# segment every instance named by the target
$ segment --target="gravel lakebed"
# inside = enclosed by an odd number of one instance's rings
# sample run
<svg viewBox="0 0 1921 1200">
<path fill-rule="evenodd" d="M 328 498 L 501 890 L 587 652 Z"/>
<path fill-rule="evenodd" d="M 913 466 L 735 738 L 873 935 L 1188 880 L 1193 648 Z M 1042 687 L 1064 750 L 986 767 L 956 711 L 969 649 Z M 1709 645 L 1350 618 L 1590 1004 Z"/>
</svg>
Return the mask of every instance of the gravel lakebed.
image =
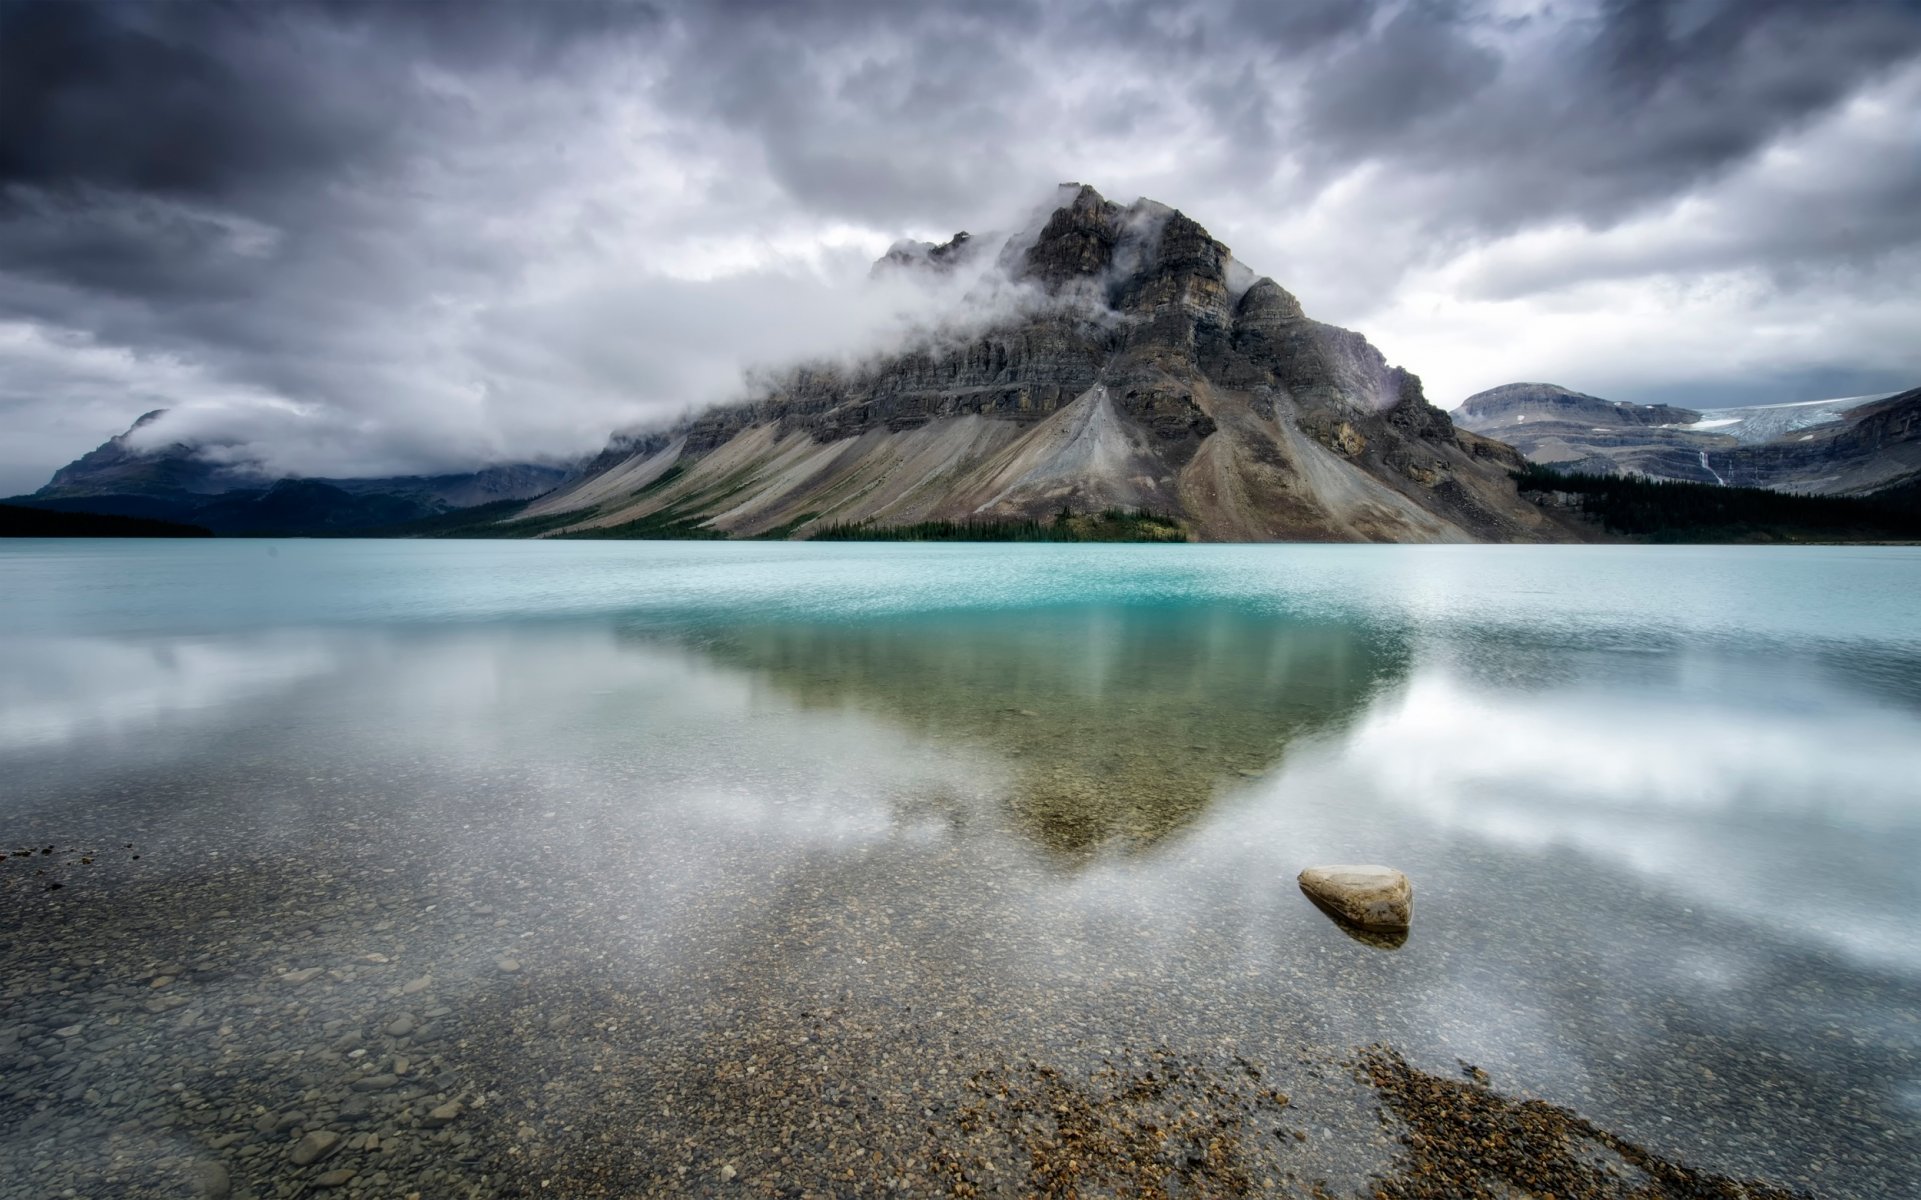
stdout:
<svg viewBox="0 0 1921 1200">
<path fill-rule="evenodd" d="M 1449 1079 L 1421 1072 L 1391 1049 L 1319 1044 L 1218 1019 L 1211 1004 L 1183 1002 L 1176 982 L 1117 971 L 1090 997 L 986 965 L 1052 949 L 1005 942 L 1006 926 L 978 918 L 995 889 L 1017 894 L 1042 877 L 1033 864 L 954 862 L 965 889 L 912 897 L 868 881 L 939 874 L 879 851 L 785 863 L 767 875 L 721 867 L 665 921 L 649 921 L 612 869 L 630 835 L 611 830 L 587 856 L 574 839 L 507 838 L 449 860 L 421 825 L 370 812 L 332 822 L 333 837 L 296 855 L 252 847 L 245 829 L 116 842 L 18 845 L 0 867 L 8 923 L 0 941 L 0 1197 L 403 1197 L 725 1195 L 1184 1196 L 1784 1196 L 1791 1192 L 1698 1174 L 1548 1106 L 1507 1100 L 1467 1063 Z"/>
<path fill-rule="evenodd" d="M 1523 721 L 1378 630 L 1290 626 L 1252 615 L 1098 611 L 901 623 L 841 620 L 670 637 L 585 621 L 114 637 L 50 649 L 0 757 L 0 1198 L 1114 1196 L 1874 1198 L 1903 1195 L 1921 1173 L 1921 993 L 1900 928 L 1861 935 L 1852 893 L 1828 889 L 1848 938 L 1788 903 L 1774 866 L 1818 849 L 1837 862 L 1906 855 L 1903 823 L 1857 828 L 1799 810 L 1720 758 L 1686 779 L 1770 800 L 1745 824 L 1705 804 L 1603 808 L 1588 790 L 1543 795 L 1537 761 L 1476 760 L 1457 786 L 1380 776 L 1378 763 L 1447 763 L 1462 732 Z M 1300 893 L 1300 867 L 1342 861 L 1391 863 L 1414 880 L 1414 921 L 1406 939 L 1350 937 Z M 1545 726 L 1558 753 L 1593 725 L 1611 765 L 1621 701 L 1606 693 Z M 1522 701 L 1529 713 L 1558 692 L 1567 654 L 1493 642 L 1524 680 L 1553 669 Z M 1687 869 L 1735 834 L 1727 859 L 1766 874 L 1765 895 L 1705 892 L 1746 878 Z M 1895 912 L 1904 876 L 1885 864 L 1874 875 Z"/>
</svg>

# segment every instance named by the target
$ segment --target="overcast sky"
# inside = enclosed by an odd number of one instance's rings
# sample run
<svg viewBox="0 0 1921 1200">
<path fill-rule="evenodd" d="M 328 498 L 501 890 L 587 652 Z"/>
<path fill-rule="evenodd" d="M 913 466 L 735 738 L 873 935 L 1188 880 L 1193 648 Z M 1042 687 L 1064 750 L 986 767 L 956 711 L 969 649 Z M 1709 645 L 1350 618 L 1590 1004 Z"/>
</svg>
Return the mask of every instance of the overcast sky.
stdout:
<svg viewBox="0 0 1921 1200">
<path fill-rule="evenodd" d="M 1445 406 L 1503 381 L 1545 380 L 1614 398 L 1714 405 L 1813 398 L 1921 385 L 1921 0 L 1486 0 L 1482 2 L 999 0 L 932 7 L 885 0 L 667 3 L 0 1 L 0 495 L 25 490 L 147 409 L 174 406 L 177 432 L 229 438 L 278 469 L 317 474 L 387 474 L 595 450 L 613 427 L 738 394 L 743 368 L 863 344 L 886 328 L 863 284 L 869 262 L 897 238 L 1011 227 L 1060 180 L 1084 180 L 1121 202 L 1145 194 L 1183 209 L 1322 319 L 1362 330 Z"/>
</svg>

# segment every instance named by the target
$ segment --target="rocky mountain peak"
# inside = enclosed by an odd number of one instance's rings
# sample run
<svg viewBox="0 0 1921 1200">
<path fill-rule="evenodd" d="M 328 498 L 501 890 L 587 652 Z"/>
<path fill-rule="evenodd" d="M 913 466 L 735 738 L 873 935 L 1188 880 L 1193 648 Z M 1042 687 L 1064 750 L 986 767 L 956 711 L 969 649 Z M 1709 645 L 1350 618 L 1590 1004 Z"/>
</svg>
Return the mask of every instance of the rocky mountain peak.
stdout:
<svg viewBox="0 0 1921 1200">
<path fill-rule="evenodd" d="M 971 256 L 976 248 L 976 239 L 965 230 L 956 233 L 946 242 L 938 243 L 905 239 L 895 242 L 883 256 L 875 262 L 869 276 L 876 277 L 898 270 L 918 270 L 947 273 Z"/>
<path fill-rule="evenodd" d="M 1171 303 L 1206 308 L 1225 318 L 1232 253 L 1198 223 L 1172 207 L 1143 197 L 1127 207 L 1112 203 L 1089 185 L 1063 185 L 1062 192 L 1073 189 L 1066 202 L 1057 207 L 1014 265 L 1013 277 L 1035 281 L 1052 295 L 1074 286 L 1084 287 L 1105 304 L 1125 312 L 1150 313 Z"/>
<path fill-rule="evenodd" d="M 1171 305 L 1202 312 L 1224 322 L 1228 317 L 1227 270 L 1233 259 L 1228 248 L 1182 212 L 1146 202 L 1129 209 L 1125 215 L 1126 232 L 1120 249 L 1118 267 L 1110 289 L 1110 303 L 1127 312 L 1152 313 Z"/>
<path fill-rule="evenodd" d="M 1237 305 L 1236 314 L 1237 322 L 1270 324 L 1303 318 L 1304 314 L 1298 299 L 1270 278 L 1262 277 L 1251 284 L 1242 295 Z"/>
<path fill-rule="evenodd" d="M 1289 291 L 1247 269 L 1194 218 L 1151 199 L 1120 205 L 1080 183 L 1062 185 L 1051 205 L 1011 236 L 896 243 L 875 269 L 921 271 L 963 261 L 985 272 L 948 326 L 857 360 L 803 363 L 767 377 L 757 394 L 613 447 L 584 479 L 539 501 L 522 515 L 582 529 L 688 530 L 744 536 L 811 536 L 836 529 L 938 522 L 1053 521 L 1060 512 L 1151 511 L 1177 520 L 1192 536 L 1222 540 L 1556 538 L 1566 532 L 1518 493 L 1508 472 L 1521 461 L 1509 448 L 1462 431 L 1424 400 L 1418 378 L 1392 365 L 1358 333 L 1310 320 Z"/>
<path fill-rule="evenodd" d="M 924 271 L 943 275 L 977 256 L 984 241 L 1000 242 L 997 267 L 1010 281 L 1034 283 L 1050 296 L 1149 319 L 1166 316 L 1171 307 L 1181 319 L 1208 319 L 1224 326 L 1235 320 L 1236 307 L 1255 278 L 1204 227 L 1177 209 L 1144 197 L 1124 206 L 1105 199 L 1092 185 L 1060 184 L 1058 202 L 1038 227 L 1008 238 L 976 238 L 963 231 L 944 244 L 906 239 L 896 242 L 874 265 L 871 275 L 878 278 L 897 271 Z M 1270 281 L 1256 301 L 1256 310 L 1271 317 L 1290 306 L 1298 317 L 1298 304 Z"/>
<path fill-rule="evenodd" d="M 1035 280 L 1052 294 L 1073 280 L 1102 275 L 1112 264 L 1116 245 L 1120 241 L 1122 208 L 1104 199 L 1092 186 L 1081 185 L 1068 203 L 1056 208 L 1021 261 L 1019 276 Z"/>
<path fill-rule="evenodd" d="M 169 410 L 159 408 L 143 414 L 126 430 L 58 470 L 35 495 L 42 498 L 111 494 L 145 495 L 180 492 L 211 495 L 237 486 L 233 470 L 202 460 L 199 446 L 179 441 L 159 446 L 137 448 L 129 443 L 133 434 L 155 422 Z"/>
<path fill-rule="evenodd" d="M 1522 382 L 1497 386 L 1466 398 L 1457 409 L 1464 418 L 1482 421 L 1565 420 L 1590 425 L 1635 427 L 1686 424 L 1700 420 L 1701 412 L 1661 404 L 1647 405 L 1607 400 L 1548 383 Z"/>
</svg>

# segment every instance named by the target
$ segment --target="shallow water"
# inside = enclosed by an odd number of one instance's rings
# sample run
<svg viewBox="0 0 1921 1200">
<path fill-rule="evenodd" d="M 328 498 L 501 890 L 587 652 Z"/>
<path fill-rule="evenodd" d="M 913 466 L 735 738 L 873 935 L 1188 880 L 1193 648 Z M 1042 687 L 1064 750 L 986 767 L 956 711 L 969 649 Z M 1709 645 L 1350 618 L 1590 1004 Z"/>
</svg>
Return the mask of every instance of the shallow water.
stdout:
<svg viewBox="0 0 1921 1200">
<path fill-rule="evenodd" d="M 978 1077 L 1166 1061 L 1230 1091 L 1257 1073 L 1293 1097 L 1277 1114 L 1237 1091 L 1224 1103 L 1261 1114 L 1229 1139 L 1253 1191 L 1359 1190 L 1396 1170 L 1396 1131 L 1347 1068 L 1356 1047 L 1385 1041 L 1437 1075 L 1479 1066 L 1503 1092 L 1548 1098 L 1683 1164 L 1836 1196 L 1904 1195 L 1921 1166 L 1921 657 L 1921 553 L 1910 549 L 1210 547 L 217 541 L 0 543 L 0 849 L 37 852 L 0 860 L 0 1195 L 201 1194 L 224 1172 L 234 1195 L 298 1194 L 332 1170 L 341 1195 L 580 1194 L 937 1192 L 962 1176 L 988 1194 L 1031 1190 L 1018 1130 L 980 1113 Z M 1417 921 L 1398 949 L 1350 939 L 1297 892 L 1295 872 L 1327 861 L 1387 861 L 1415 879 Z M 314 1130 L 342 1140 L 311 1165 L 289 1157 Z"/>
</svg>

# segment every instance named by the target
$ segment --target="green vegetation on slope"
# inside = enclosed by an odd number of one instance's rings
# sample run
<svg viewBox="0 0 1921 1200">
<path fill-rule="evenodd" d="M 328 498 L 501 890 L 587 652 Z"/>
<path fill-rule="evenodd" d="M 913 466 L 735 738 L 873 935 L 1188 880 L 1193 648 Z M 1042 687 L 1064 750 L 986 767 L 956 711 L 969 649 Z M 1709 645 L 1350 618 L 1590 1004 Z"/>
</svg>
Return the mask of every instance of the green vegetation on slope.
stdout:
<svg viewBox="0 0 1921 1200">
<path fill-rule="evenodd" d="M 704 518 L 692 509 L 701 503 L 700 496 L 689 496 L 676 501 L 654 512 L 614 525 L 570 529 L 551 535 L 557 538 L 575 540 L 715 540 L 729 537 L 725 532 L 701 524 Z M 542 529 L 507 533 L 503 536 L 527 536 L 590 519 L 599 510 L 598 506 L 547 519 L 551 523 Z M 666 488 L 684 473 L 684 467 L 676 462 L 656 478 L 632 494 L 630 500 L 655 494 Z"/>
<path fill-rule="evenodd" d="M 754 536 L 752 540 L 789 540 L 798 528 L 818 518 L 821 514 L 816 511 L 810 511 Z"/>
<path fill-rule="evenodd" d="M 1921 476 L 1914 476 L 1896 484 L 1880 489 L 1866 498 L 1878 507 L 1914 516 L 1921 515 Z"/>
<path fill-rule="evenodd" d="M 590 518 L 595 510 L 590 508 L 533 518 L 511 519 L 535 501 L 510 499 L 484 503 L 402 523 L 349 531 L 338 536 L 449 539 L 504 539 L 529 538 Z"/>
<path fill-rule="evenodd" d="M 451 536 L 497 538 L 531 538 L 591 518 L 598 509 L 588 508 L 532 518 L 500 521 L 482 528 L 472 529 Z"/>
<path fill-rule="evenodd" d="M 633 498 L 643 497 L 660 491 L 680 477 L 685 470 L 684 464 L 675 461 L 654 479 L 633 493 Z"/>
<path fill-rule="evenodd" d="M 1921 539 L 1921 514 L 1898 512 L 1866 500 L 1779 492 L 1765 489 L 1649 479 L 1631 476 L 1599 476 L 1560 472 L 1542 465 L 1530 464 L 1513 474 L 1521 491 L 1570 494 L 1578 511 L 1613 534 L 1667 543 L 1904 541 Z"/>
<path fill-rule="evenodd" d="M 363 537 L 485 537 L 496 536 L 485 529 L 527 507 L 531 500 L 501 500 L 452 510 L 414 520 L 352 531 L 346 536 Z"/>
<path fill-rule="evenodd" d="M 1161 514 L 1115 509 L 1093 514 L 1074 514 L 1065 509 L 1051 523 L 1037 520 L 990 519 L 924 522 L 897 526 L 881 526 L 870 524 L 830 525 L 812 535 L 812 540 L 833 541 L 1077 542 L 1176 542 L 1188 540 L 1178 520 Z"/>
<path fill-rule="evenodd" d="M 701 524 L 703 518 L 677 505 L 671 505 L 653 513 L 615 525 L 575 529 L 553 534 L 555 538 L 579 540 L 710 540 L 725 539 L 729 536 L 726 532 Z M 571 514 L 574 520 L 582 519 L 582 514 Z"/>
</svg>

